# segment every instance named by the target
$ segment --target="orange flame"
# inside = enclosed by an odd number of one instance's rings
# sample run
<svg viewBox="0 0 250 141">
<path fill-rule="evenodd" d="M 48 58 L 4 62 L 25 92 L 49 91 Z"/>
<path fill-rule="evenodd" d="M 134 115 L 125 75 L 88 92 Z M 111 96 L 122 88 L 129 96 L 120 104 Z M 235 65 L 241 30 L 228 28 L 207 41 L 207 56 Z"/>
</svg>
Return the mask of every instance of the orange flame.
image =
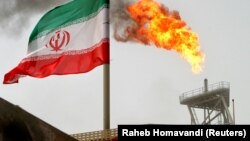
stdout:
<svg viewBox="0 0 250 141">
<path fill-rule="evenodd" d="M 146 44 L 155 44 L 157 47 L 162 48 L 169 50 L 174 50 L 182 55 L 182 57 L 188 61 L 191 64 L 193 73 L 198 73 L 202 71 L 202 65 L 204 61 L 205 55 L 200 51 L 200 47 L 198 41 L 198 36 L 196 33 L 192 32 L 190 28 L 186 26 L 186 22 L 182 21 L 177 11 L 168 12 L 170 11 L 162 5 L 158 3 L 153 0 L 140 0 L 133 4 L 128 6 L 127 9 L 131 17 L 135 23 L 134 23 L 127 28 L 127 32 L 130 38 L 136 41 Z"/>
</svg>

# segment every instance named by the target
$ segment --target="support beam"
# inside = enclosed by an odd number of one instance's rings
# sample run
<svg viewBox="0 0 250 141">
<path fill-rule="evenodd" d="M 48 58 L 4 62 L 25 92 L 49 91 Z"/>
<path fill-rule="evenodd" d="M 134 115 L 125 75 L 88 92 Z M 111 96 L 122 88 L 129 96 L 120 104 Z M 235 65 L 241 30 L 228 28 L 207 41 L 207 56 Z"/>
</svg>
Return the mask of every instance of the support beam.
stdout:
<svg viewBox="0 0 250 141">
<path fill-rule="evenodd" d="M 213 117 L 213 118 L 208 121 L 209 122 L 211 122 L 221 114 L 221 112 L 220 112 Z"/>
<path fill-rule="evenodd" d="M 228 109 L 228 107 L 224 98 L 225 97 L 221 97 L 223 105 L 227 115 L 228 116 L 229 124 L 233 124 L 233 120 L 231 115 Z"/>
<path fill-rule="evenodd" d="M 192 110 L 190 106 L 188 106 L 188 108 L 191 118 L 191 123 L 192 125 L 196 124 L 196 123 Z"/>
</svg>

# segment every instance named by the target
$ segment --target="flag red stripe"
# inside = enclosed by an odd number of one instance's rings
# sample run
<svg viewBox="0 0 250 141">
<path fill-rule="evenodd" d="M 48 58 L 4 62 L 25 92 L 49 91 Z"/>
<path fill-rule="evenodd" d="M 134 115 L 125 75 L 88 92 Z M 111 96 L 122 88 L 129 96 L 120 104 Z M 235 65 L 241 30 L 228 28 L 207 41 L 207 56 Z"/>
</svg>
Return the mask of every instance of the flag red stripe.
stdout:
<svg viewBox="0 0 250 141">
<path fill-rule="evenodd" d="M 35 77 L 40 78 L 46 77 L 50 75 L 58 75 L 73 74 L 84 73 L 90 71 L 96 67 L 103 64 L 108 64 L 109 62 L 109 42 L 104 42 L 100 44 L 98 44 L 100 45 L 93 50 L 93 51 L 81 54 L 69 55 L 63 55 L 58 58 L 53 58 L 45 60 L 27 61 L 25 61 L 21 63 L 16 67 L 8 73 L 5 75 L 3 83 L 5 84 L 16 83 L 17 83 L 19 78 L 24 75 L 27 75 Z"/>
</svg>

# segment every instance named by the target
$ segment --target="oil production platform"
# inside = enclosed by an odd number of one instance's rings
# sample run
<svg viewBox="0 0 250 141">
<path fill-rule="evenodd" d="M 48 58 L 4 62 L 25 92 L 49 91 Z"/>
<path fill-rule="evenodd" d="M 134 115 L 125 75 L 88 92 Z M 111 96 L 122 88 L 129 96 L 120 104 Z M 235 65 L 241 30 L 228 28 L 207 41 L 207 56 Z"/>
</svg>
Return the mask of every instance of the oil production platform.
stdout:
<svg viewBox="0 0 250 141">
<path fill-rule="evenodd" d="M 206 78 L 204 81 L 204 87 L 203 87 L 183 93 L 179 98 L 180 100 L 180 104 L 185 105 L 186 105 L 190 114 L 191 119 L 191 123 L 192 125 L 199 124 L 207 125 L 212 124 L 228 124 L 230 125 L 235 124 L 234 105 L 234 100 L 232 100 L 233 104 L 233 117 L 231 114 L 229 109 L 230 103 L 230 86 L 229 82 L 222 81 L 214 84 L 208 85 L 208 81 Z M 196 112 L 198 111 L 199 113 Z"/>
</svg>

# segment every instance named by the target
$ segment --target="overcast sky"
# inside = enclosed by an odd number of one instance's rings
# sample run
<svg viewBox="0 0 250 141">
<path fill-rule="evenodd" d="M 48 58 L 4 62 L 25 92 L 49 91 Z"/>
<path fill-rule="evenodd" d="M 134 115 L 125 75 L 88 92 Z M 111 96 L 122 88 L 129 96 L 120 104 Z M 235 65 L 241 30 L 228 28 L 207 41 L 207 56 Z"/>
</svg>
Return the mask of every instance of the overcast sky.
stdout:
<svg viewBox="0 0 250 141">
<path fill-rule="evenodd" d="M 174 0 L 157 0 L 172 10 L 178 10 L 183 20 L 199 35 L 201 48 L 206 55 L 203 72 L 199 74 L 193 74 L 191 70 L 191 66 L 175 52 L 134 43 L 121 43 L 116 41 L 111 37 L 111 107 L 111 128 L 117 128 L 117 124 L 190 124 L 190 118 L 188 110 L 185 106 L 179 104 L 179 97 L 183 92 L 202 87 L 204 78 L 208 78 L 209 84 L 224 81 L 230 82 L 230 97 L 235 99 L 236 124 L 250 124 L 250 116 L 249 103 L 250 95 L 249 91 L 250 81 L 250 44 L 249 40 L 250 34 L 250 17 L 249 0 L 190 0 L 186 1 Z M 59 129 L 69 134 L 100 130 L 103 128 L 102 98 L 102 85 L 103 79 L 102 71 L 103 67 L 101 66 L 88 73 L 75 75 L 59 76 L 51 76 L 46 78 L 40 79 L 28 77 L 22 78 L 18 84 L 8 85 L 0 84 L 0 96 L 14 104 L 18 105 L 24 109 Z M 0 33 L 0 45 L 1 49 L 0 54 L 0 77 L 2 81 L 5 74 L 17 65 L 26 55 L 28 39 L 33 28 L 42 15 L 50 8 L 52 4 L 49 6 L 43 6 L 43 8 L 26 16 L 7 12 L 2 7 L 0 10 L 1 16 Z M 23 9 L 34 9 L 33 6 L 38 8 L 38 3 L 33 3 Z M 4 13 L 13 14 L 14 19 L 4 18 Z M 10 8 L 17 8 L 9 3 Z M 18 20 L 19 15 L 23 20 Z M 0 0 L 2 4 L 4 0 Z"/>
</svg>

